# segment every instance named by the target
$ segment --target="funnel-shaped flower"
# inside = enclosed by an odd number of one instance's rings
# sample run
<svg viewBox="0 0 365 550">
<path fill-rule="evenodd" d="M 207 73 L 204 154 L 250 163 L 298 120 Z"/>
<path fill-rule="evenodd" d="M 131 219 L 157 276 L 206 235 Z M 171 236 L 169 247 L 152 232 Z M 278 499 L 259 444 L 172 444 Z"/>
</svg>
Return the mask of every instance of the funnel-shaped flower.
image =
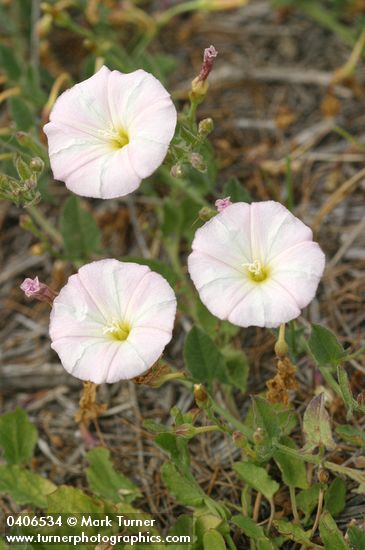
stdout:
<svg viewBox="0 0 365 550">
<path fill-rule="evenodd" d="M 299 316 L 300 312 L 314 297 L 325 263 L 325 257 L 318 244 L 313 242 L 311 230 L 279 203 L 271 201 L 256 203 L 235 203 L 225 208 L 197 231 L 192 245 L 193 251 L 188 258 L 189 272 L 202 301 L 215 316 L 239 326 L 276 327 Z"/>
<path fill-rule="evenodd" d="M 139 186 L 142 179 L 152 174 L 162 163 L 166 154 L 176 126 L 176 111 L 168 93 L 159 81 L 149 73 L 140 70 L 127 74 L 111 71 L 104 65 L 96 74 L 63 93 L 56 102 L 50 115 L 50 121 L 44 128 L 48 141 L 51 166 L 55 178 L 65 182 L 69 189 L 79 195 L 98 198 L 113 198 L 129 194 Z"/>
<path fill-rule="evenodd" d="M 54 301 L 51 314 L 50 333 L 53 348 L 58 354 L 65 369 L 76 377 L 99 384 L 105 382 L 111 383 L 123 379 L 130 379 L 148 370 L 158 359 L 171 338 L 176 309 L 176 300 L 173 290 L 162 276 L 153 272 L 146 266 L 108 259 L 90 263 L 81 267 L 78 273 L 71 276 Z"/>
</svg>

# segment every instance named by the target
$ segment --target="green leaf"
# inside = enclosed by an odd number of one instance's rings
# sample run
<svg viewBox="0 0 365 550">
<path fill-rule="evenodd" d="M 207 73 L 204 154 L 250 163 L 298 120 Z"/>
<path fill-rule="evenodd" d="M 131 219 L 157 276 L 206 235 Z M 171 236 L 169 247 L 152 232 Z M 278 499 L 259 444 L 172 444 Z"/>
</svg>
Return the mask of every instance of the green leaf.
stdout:
<svg viewBox="0 0 365 550">
<path fill-rule="evenodd" d="M 265 431 L 271 441 L 280 436 L 289 435 L 296 425 L 296 418 L 292 411 L 280 404 L 271 404 L 261 397 L 256 396 L 253 400 L 253 408 L 255 419 L 255 428 L 260 428 Z"/>
<path fill-rule="evenodd" d="M 9 546 L 8 548 L 8 545 L 6 545 L 4 540 L 1 537 L 0 540 L 0 550 L 8 550 Z"/>
<path fill-rule="evenodd" d="M 341 532 L 338 528 L 335 521 L 329 513 L 330 512 L 324 512 L 321 517 L 319 524 L 320 535 L 323 543 L 325 550 L 349 550 L 349 547 L 346 543 Z"/>
<path fill-rule="evenodd" d="M 306 442 L 305 449 L 310 450 L 324 446 L 328 449 L 332 449 L 336 447 L 332 437 L 331 424 L 329 415 L 325 407 L 325 397 L 323 392 L 321 394 L 313 398 L 308 405 L 304 414 L 303 425 L 303 431 L 305 435 Z"/>
<path fill-rule="evenodd" d="M 57 488 L 58 489 L 48 496 L 48 507 L 47 511 L 51 514 L 67 514 L 90 513 L 90 514 L 97 513 L 102 513 L 104 506 L 100 500 L 90 497 L 80 490 L 72 487 L 63 485 Z"/>
<path fill-rule="evenodd" d="M 177 438 L 174 434 L 170 433 L 160 433 L 155 439 L 156 444 L 160 446 L 164 450 L 169 453 L 172 459 L 177 465 L 183 463 L 190 463 L 189 458 L 188 451 L 187 442 L 181 438 Z"/>
<path fill-rule="evenodd" d="M 157 434 L 163 433 L 167 433 L 171 432 L 171 428 L 162 424 L 159 423 L 151 419 L 148 419 L 143 421 L 143 427 L 149 431 L 149 432 Z"/>
<path fill-rule="evenodd" d="M 95 495 L 105 498 L 113 502 L 117 503 L 121 501 L 131 502 L 142 495 L 137 486 L 121 473 L 116 472 L 110 459 L 110 452 L 104 448 L 95 448 L 87 453 L 86 457 L 90 466 L 86 471 L 86 475 L 89 486 Z"/>
<path fill-rule="evenodd" d="M 358 405 L 357 401 L 353 397 L 348 378 L 346 371 L 343 367 L 339 366 L 337 368 L 338 379 L 339 385 L 341 392 L 342 397 L 347 409 L 347 419 L 352 418 L 354 409 L 357 409 Z"/>
<path fill-rule="evenodd" d="M 23 98 L 17 97 L 13 97 L 9 99 L 10 110 L 12 117 L 15 122 L 17 130 L 25 131 L 25 132 L 31 129 L 35 122 L 34 118 L 35 118 L 31 108 L 27 102 Z"/>
<path fill-rule="evenodd" d="M 100 248 L 101 234 L 96 222 L 91 214 L 81 206 L 80 199 L 73 195 L 68 198 L 65 204 L 61 218 L 60 224 L 60 228 L 64 241 L 65 251 L 69 259 L 74 260 L 87 259 Z"/>
<path fill-rule="evenodd" d="M 364 550 L 365 546 L 365 533 L 363 530 L 356 526 L 350 526 L 347 532 L 349 542 L 352 549 L 353 550 Z"/>
<path fill-rule="evenodd" d="M 36 428 L 29 420 L 27 415 L 24 410 L 17 408 L 16 411 L 5 414 L 0 417 L 0 445 L 4 450 L 4 457 L 7 463 L 12 464 L 28 464 L 32 460 L 34 449 L 38 436 Z"/>
<path fill-rule="evenodd" d="M 312 548 L 317 548 L 319 547 L 310 541 L 310 532 L 306 532 L 299 526 L 289 521 L 285 520 L 274 520 L 273 523 L 276 529 L 283 535 L 287 538 L 301 544 L 310 546 Z"/>
<path fill-rule="evenodd" d="M 195 527 L 195 533 L 199 541 L 203 540 L 204 533 L 212 529 L 217 530 L 225 523 L 221 516 L 219 517 L 210 513 L 204 513 L 196 516 Z"/>
<path fill-rule="evenodd" d="M 204 550 L 226 550 L 226 545 L 223 537 L 217 530 L 211 529 L 204 533 L 203 538 L 203 546 Z"/>
<path fill-rule="evenodd" d="M 311 351 L 319 367 L 331 365 L 336 367 L 342 361 L 345 356 L 345 353 L 342 347 L 337 340 L 333 332 L 326 328 L 320 325 L 313 324 L 310 338 L 308 343 Z"/>
<path fill-rule="evenodd" d="M 280 427 L 277 421 L 277 416 L 273 408 L 273 405 L 268 403 L 265 399 L 258 397 L 253 398 L 253 409 L 256 423 L 256 427 L 264 430 L 271 441 L 274 438 L 279 436 L 280 432 Z"/>
<path fill-rule="evenodd" d="M 331 484 L 328 489 L 325 495 L 325 508 L 333 517 L 337 517 L 345 508 L 346 502 L 346 485 L 343 479 L 337 477 Z"/>
<path fill-rule="evenodd" d="M 186 514 L 179 516 L 179 517 L 169 531 L 169 536 L 190 536 L 192 542 L 193 538 L 193 516 Z M 174 550 L 190 550 L 191 546 L 185 543 L 179 544 L 174 542 Z"/>
<path fill-rule="evenodd" d="M 289 455 L 280 450 L 276 450 L 273 456 L 282 474 L 283 481 L 288 486 L 303 489 L 308 488 L 308 484 L 305 465 L 304 461 L 291 455 Z M 297 448 L 294 442 L 288 437 L 282 439 L 282 443 L 286 445 L 286 446 L 293 449 Z"/>
<path fill-rule="evenodd" d="M 246 190 L 236 177 L 231 177 L 224 186 L 224 190 L 223 195 L 226 196 L 230 196 L 231 202 L 244 202 L 251 203 L 252 199 L 251 195 L 248 190 Z"/>
<path fill-rule="evenodd" d="M 175 465 L 171 463 L 165 463 L 162 467 L 161 474 L 162 472 L 162 478 L 165 484 L 171 493 L 180 504 L 188 506 L 202 506 L 206 495 L 197 483 L 192 477 L 183 476 Z"/>
<path fill-rule="evenodd" d="M 209 336 L 214 337 L 217 333 L 218 326 L 219 320 L 213 315 L 210 312 L 202 303 L 200 300 L 197 300 L 196 308 L 196 312 L 198 319 L 199 323 L 201 327 Z"/>
<path fill-rule="evenodd" d="M 271 500 L 280 487 L 278 483 L 270 477 L 265 469 L 248 462 L 234 463 L 233 468 L 240 478 L 244 481 L 251 487 L 260 492 L 269 500 Z"/>
<path fill-rule="evenodd" d="M 351 425 L 336 426 L 336 434 L 343 440 L 352 444 L 360 447 L 365 448 L 365 433 L 361 430 L 358 429 Z"/>
<path fill-rule="evenodd" d="M 136 263 L 142 265 L 146 265 L 153 271 L 161 275 L 168 281 L 170 285 L 174 287 L 179 279 L 171 267 L 160 261 L 155 259 L 143 258 L 136 256 L 123 256 L 121 259 L 126 262 L 131 262 Z"/>
<path fill-rule="evenodd" d="M 0 64 L 3 69 L 11 80 L 16 81 L 20 78 L 21 74 L 21 68 L 19 63 L 14 53 L 15 49 L 8 47 L 3 44 L 0 44 Z"/>
<path fill-rule="evenodd" d="M 182 218 L 182 214 L 181 210 L 174 205 L 171 200 L 167 200 L 163 203 L 162 210 L 162 217 L 161 230 L 163 235 L 167 238 L 171 240 L 177 240 L 180 234 L 181 230 Z"/>
<path fill-rule="evenodd" d="M 304 521 L 305 524 L 308 521 L 314 510 L 317 508 L 320 489 L 320 483 L 315 483 L 309 488 L 300 492 L 296 498 L 298 508 L 305 514 Z"/>
<path fill-rule="evenodd" d="M 32 505 L 38 508 L 45 508 L 47 504 L 47 496 L 55 490 L 56 486 L 48 480 L 34 473 L 24 469 L 17 465 L 4 465 L 0 467 L 0 493 L 10 495 L 17 504 L 24 505 Z"/>
<path fill-rule="evenodd" d="M 203 383 L 210 383 L 214 380 L 218 380 L 222 382 L 227 382 L 226 369 L 225 361 L 223 356 L 210 337 L 197 327 L 193 327 L 186 337 L 184 345 L 184 358 L 187 369 L 190 371 L 195 381 Z"/>
<path fill-rule="evenodd" d="M 257 544 L 258 550 L 275 550 L 275 545 L 266 535 L 263 528 L 255 523 L 251 518 L 240 515 L 237 515 L 232 518 L 232 522 L 242 530 L 245 535 L 249 538 L 254 540 Z"/>
</svg>

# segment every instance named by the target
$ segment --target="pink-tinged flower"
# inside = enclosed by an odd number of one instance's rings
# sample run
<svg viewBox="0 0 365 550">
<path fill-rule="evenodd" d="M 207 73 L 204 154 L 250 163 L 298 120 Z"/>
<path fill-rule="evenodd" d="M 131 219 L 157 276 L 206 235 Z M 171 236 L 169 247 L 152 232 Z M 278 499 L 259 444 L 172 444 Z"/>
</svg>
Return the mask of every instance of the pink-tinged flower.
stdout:
<svg viewBox="0 0 365 550">
<path fill-rule="evenodd" d="M 204 52 L 203 63 L 199 74 L 197 78 L 197 80 L 204 82 L 206 80 L 210 73 L 213 67 L 216 56 L 217 57 L 218 53 L 214 46 L 212 44 L 209 48 L 205 48 Z"/>
<path fill-rule="evenodd" d="M 313 299 L 325 266 L 325 257 L 318 244 L 312 241 L 312 231 L 278 202 L 271 201 L 250 204 L 243 203 L 235 203 L 220 212 L 197 231 L 192 246 L 193 250 L 188 259 L 189 272 L 202 301 L 215 316 L 239 326 L 276 327 L 299 316 L 301 310 Z"/>
<path fill-rule="evenodd" d="M 33 279 L 27 277 L 20 286 L 20 289 L 25 293 L 26 297 L 30 298 L 34 298 L 40 301 L 47 302 L 51 304 L 57 294 L 49 287 L 45 284 L 39 281 L 38 276 Z"/>
<path fill-rule="evenodd" d="M 141 374 L 150 368 L 160 357 L 164 348 L 171 338 L 176 309 L 176 300 L 173 290 L 162 276 L 150 270 L 147 266 L 107 259 L 83 265 L 77 274 L 71 276 L 53 303 L 50 325 L 50 334 L 53 349 L 57 352 L 65 369 L 79 379 L 92 381 L 97 384 L 105 382 L 111 383 L 123 379 L 130 379 Z"/>
<path fill-rule="evenodd" d="M 158 80 L 150 74 L 140 69 L 126 75 L 103 66 L 96 74 L 63 93 L 56 102 L 50 114 L 50 121 L 44 128 L 48 141 L 51 166 L 55 178 L 65 182 L 69 189 L 79 195 L 104 199 L 124 196 L 134 191 L 140 184 L 142 179 L 150 175 L 162 164 L 175 130 L 177 114 L 169 94 Z"/>
<path fill-rule="evenodd" d="M 31 297 L 35 294 L 39 292 L 41 288 L 41 284 L 39 281 L 38 277 L 33 278 L 35 279 L 27 278 L 26 278 L 20 286 L 20 289 L 24 291 L 26 297 Z"/>
<path fill-rule="evenodd" d="M 229 206 L 233 204 L 230 199 L 230 196 L 222 199 L 218 199 L 215 201 L 215 205 L 218 211 L 219 212 L 220 212 Z"/>
</svg>

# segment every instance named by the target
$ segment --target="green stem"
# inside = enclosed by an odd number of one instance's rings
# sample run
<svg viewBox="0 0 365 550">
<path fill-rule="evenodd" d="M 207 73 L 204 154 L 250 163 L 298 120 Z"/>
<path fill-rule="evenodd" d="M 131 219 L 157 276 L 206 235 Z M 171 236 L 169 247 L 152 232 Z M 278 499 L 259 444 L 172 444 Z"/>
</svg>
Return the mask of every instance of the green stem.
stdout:
<svg viewBox="0 0 365 550">
<path fill-rule="evenodd" d="M 351 143 L 355 145 L 359 148 L 364 151 L 365 149 L 365 145 L 359 141 L 347 131 L 339 126 L 334 126 L 333 131 L 340 135 L 344 138 Z"/>
<path fill-rule="evenodd" d="M 196 123 L 196 113 L 198 105 L 198 103 L 193 99 L 191 99 L 190 107 L 188 115 L 188 119 L 189 119 L 191 123 Z"/>
<path fill-rule="evenodd" d="M 319 369 L 324 379 L 327 383 L 334 391 L 335 393 L 341 397 L 342 397 L 342 393 L 339 385 L 336 381 L 331 373 L 328 369 L 328 367 L 323 367 L 319 366 Z"/>
<path fill-rule="evenodd" d="M 299 452 L 297 449 L 292 449 L 282 444 L 276 442 L 275 447 L 275 448 L 280 450 L 287 454 L 288 455 L 301 460 L 311 463 L 316 464 L 320 464 L 321 462 L 321 457 L 318 455 L 311 455 L 313 454 Z"/>
<path fill-rule="evenodd" d="M 166 183 L 173 188 L 177 189 L 182 192 L 187 196 L 191 198 L 196 204 L 203 206 L 209 206 L 210 204 L 193 189 L 189 187 L 187 183 L 184 179 L 176 178 L 171 175 L 169 171 L 166 167 L 162 167 L 160 170 Z"/>
<path fill-rule="evenodd" d="M 166 10 L 158 16 L 157 23 L 160 28 L 168 23 L 172 18 L 176 16 L 190 11 L 194 11 L 203 8 L 205 3 L 200 0 L 193 0 L 181 3 L 180 3 Z"/>
<path fill-rule="evenodd" d="M 326 468 L 334 472 L 339 473 L 345 475 L 351 479 L 352 479 L 361 485 L 365 485 L 365 475 L 354 469 L 337 464 L 332 462 L 326 461 L 325 461 L 323 465 Z"/>
<path fill-rule="evenodd" d="M 225 539 L 230 550 L 236 550 L 236 545 L 235 545 L 233 540 L 229 533 L 225 534 Z"/>
<path fill-rule="evenodd" d="M 196 434 L 210 432 L 217 431 L 221 431 L 221 429 L 219 426 L 215 425 L 206 425 L 208 426 L 195 427 L 195 432 Z"/>
<path fill-rule="evenodd" d="M 296 500 L 295 487 L 291 486 L 289 486 L 290 502 L 291 500 L 292 511 L 294 519 L 294 523 L 300 525 L 300 521 L 298 513 Z"/>
<path fill-rule="evenodd" d="M 63 246 L 63 240 L 62 236 L 49 222 L 38 208 L 37 206 L 28 206 L 27 211 L 33 219 L 45 232 L 54 242 L 58 246 Z"/>
<path fill-rule="evenodd" d="M 210 396 L 212 408 L 215 412 L 227 420 L 230 424 L 247 437 L 251 439 L 252 437 L 252 433 L 250 429 L 233 416 L 230 412 L 223 408 L 214 401 Z"/>
<path fill-rule="evenodd" d="M 352 360 L 356 358 L 364 353 L 365 353 L 365 345 L 364 345 L 361 347 L 356 351 L 349 355 L 345 357 L 345 360 L 348 361 Z"/>
</svg>

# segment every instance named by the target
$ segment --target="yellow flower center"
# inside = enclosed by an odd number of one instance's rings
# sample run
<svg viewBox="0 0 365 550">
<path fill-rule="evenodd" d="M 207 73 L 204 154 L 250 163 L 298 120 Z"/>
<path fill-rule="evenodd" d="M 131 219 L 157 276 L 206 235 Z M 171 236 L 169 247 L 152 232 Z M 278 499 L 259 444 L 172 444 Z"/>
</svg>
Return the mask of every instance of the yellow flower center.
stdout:
<svg viewBox="0 0 365 550">
<path fill-rule="evenodd" d="M 103 334 L 108 335 L 112 339 L 118 341 L 125 341 L 128 337 L 131 331 L 131 327 L 129 323 L 123 321 L 119 321 L 113 320 L 108 326 L 103 329 Z"/>
<path fill-rule="evenodd" d="M 245 266 L 248 277 L 254 282 L 258 283 L 262 282 L 268 278 L 269 274 L 269 268 L 261 264 L 260 260 L 255 260 L 251 263 L 247 263 L 243 264 L 243 268 Z"/>
<path fill-rule="evenodd" d="M 108 130 L 104 131 L 105 130 L 98 130 L 103 139 L 107 141 L 111 146 L 113 150 L 121 149 L 122 148 L 129 143 L 130 139 L 127 131 L 123 128 L 116 129 L 113 127 Z"/>
</svg>

